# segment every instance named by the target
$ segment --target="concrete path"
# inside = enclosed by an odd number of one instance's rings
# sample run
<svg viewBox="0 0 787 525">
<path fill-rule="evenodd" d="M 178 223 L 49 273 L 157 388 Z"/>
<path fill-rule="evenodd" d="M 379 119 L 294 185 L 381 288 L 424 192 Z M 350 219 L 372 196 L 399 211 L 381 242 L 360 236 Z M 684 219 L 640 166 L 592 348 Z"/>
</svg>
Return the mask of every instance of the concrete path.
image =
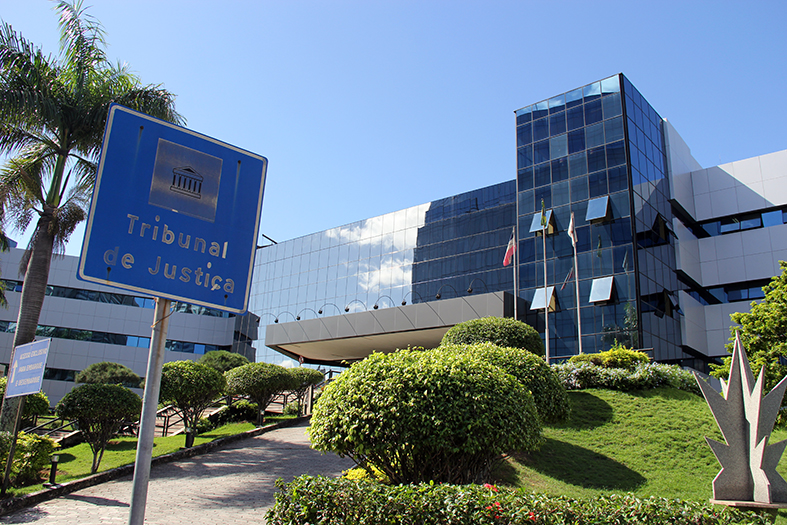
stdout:
<svg viewBox="0 0 787 525">
<path fill-rule="evenodd" d="M 210 453 L 181 461 L 152 467 L 145 517 L 145 524 L 228 525 L 262 523 L 264 514 L 274 503 L 275 481 L 280 477 L 288 481 L 301 474 L 336 476 L 353 465 L 351 460 L 333 455 L 325 455 L 310 449 L 304 423 L 296 426 L 277 430 L 225 446 Z M 128 524 L 132 486 L 132 477 L 125 477 L 114 481 L 98 485 L 1 517 L 0 523 L 34 523 L 60 525 Z"/>
</svg>

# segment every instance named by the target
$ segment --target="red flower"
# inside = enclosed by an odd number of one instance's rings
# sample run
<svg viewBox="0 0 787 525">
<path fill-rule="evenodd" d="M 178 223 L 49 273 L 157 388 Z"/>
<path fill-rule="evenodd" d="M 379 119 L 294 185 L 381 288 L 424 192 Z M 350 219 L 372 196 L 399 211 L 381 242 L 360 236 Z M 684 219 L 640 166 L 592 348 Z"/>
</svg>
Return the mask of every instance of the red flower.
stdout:
<svg viewBox="0 0 787 525">
<path fill-rule="evenodd" d="M 533 512 L 529 512 L 528 519 L 532 521 L 536 521 L 537 517 L 536 516 Z"/>
<path fill-rule="evenodd" d="M 486 482 L 483 486 L 486 488 L 493 490 L 494 492 L 498 492 L 498 491 L 497 487 L 491 484 L 487 483 Z"/>
</svg>

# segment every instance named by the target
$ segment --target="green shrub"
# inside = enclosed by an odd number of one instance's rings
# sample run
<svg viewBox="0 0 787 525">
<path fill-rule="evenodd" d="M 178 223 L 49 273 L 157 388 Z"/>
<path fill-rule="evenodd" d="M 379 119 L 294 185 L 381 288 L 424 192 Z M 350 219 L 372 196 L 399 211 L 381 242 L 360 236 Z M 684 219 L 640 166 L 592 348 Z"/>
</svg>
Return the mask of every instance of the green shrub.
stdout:
<svg viewBox="0 0 787 525">
<path fill-rule="evenodd" d="M 222 410 L 208 417 L 217 427 L 230 423 L 239 422 L 256 422 L 258 417 L 259 409 L 258 404 L 242 399 L 228 406 Z"/>
<path fill-rule="evenodd" d="M 575 364 L 587 363 L 608 368 L 622 368 L 632 370 L 637 366 L 641 364 L 646 364 L 650 362 L 650 358 L 643 352 L 632 350 L 617 342 L 609 351 L 596 353 L 575 355 L 570 358 L 569 362 Z"/>
<path fill-rule="evenodd" d="M 136 388 L 140 386 L 141 378 L 129 368 L 122 364 L 111 362 L 98 362 L 90 365 L 85 369 L 78 373 L 75 378 L 76 383 L 97 384 L 95 383 L 108 384 L 118 384 L 130 388 Z"/>
<path fill-rule="evenodd" d="M 294 378 L 286 368 L 275 364 L 263 362 L 255 362 L 232 369 L 225 373 L 227 384 L 227 394 L 234 396 L 246 396 L 259 406 L 260 412 L 256 419 L 258 425 L 262 425 L 264 411 L 275 397 L 284 391 L 289 390 L 296 387 Z"/>
<path fill-rule="evenodd" d="M 23 412 L 23 421 L 30 421 L 34 416 L 45 415 L 49 414 L 50 405 L 47 396 L 43 392 L 39 392 L 26 396 Z M 7 381 L 7 377 L 0 377 L 0 405 L 4 397 Z"/>
<path fill-rule="evenodd" d="M 542 422 L 549 423 L 564 421 L 568 418 L 570 411 L 570 406 L 566 389 L 555 372 L 551 368 L 542 358 L 526 350 L 515 348 L 496 346 L 490 343 L 480 343 L 471 345 L 443 345 L 434 351 L 439 352 L 444 350 L 469 353 L 504 370 L 515 377 L 532 394 L 537 410 Z"/>
<path fill-rule="evenodd" d="M 468 321 L 458 324 L 447 331 L 442 340 L 441 345 L 447 345 L 451 344 L 466 345 L 485 342 L 489 342 L 497 346 L 518 348 L 527 350 L 537 355 L 543 356 L 545 352 L 541 335 L 531 326 L 511 318 L 488 317 Z"/>
<path fill-rule="evenodd" d="M 51 438 L 23 432 L 19 432 L 14 457 L 14 461 L 12 467 L 12 474 L 14 478 L 14 485 L 19 486 L 25 486 L 37 483 L 41 480 L 41 471 L 50 465 L 50 457 L 53 451 L 58 448 L 58 444 Z"/>
<path fill-rule="evenodd" d="M 553 365 L 553 369 L 566 389 L 604 388 L 621 391 L 644 390 L 665 386 L 700 394 L 700 390 L 692 374 L 676 365 L 670 365 L 655 363 L 639 364 L 632 370 L 621 368 L 608 368 L 590 363 L 578 363 L 570 362 L 558 365 Z"/>
<path fill-rule="evenodd" d="M 618 525 L 626 524 L 727 525 L 739 524 L 764 525 L 770 523 L 768 515 L 731 508 L 720 509 L 709 504 L 653 497 L 642 499 L 629 495 L 611 495 L 579 500 L 558 496 L 549 496 L 520 489 L 512 489 L 490 485 L 467 485 L 461 486 L 445 484 L 387 485 L 372 481 L 301 476 L 288 483 L 277 481 L 276 503 L 265 516 L 269 525 L 302 525 L 318 523 L 325 525 L 424 525 L 529 524 Z"/>
<path fill-rule="evenodd" d="M 530 393 L 513 377 L 500 368 L 466 353 L 446 350 L 432 352 L 407 349 L 385 355 L 376 353 L 353 365 L 327 387 L 315 406 L 309 431 L 313 448 L 348 456 L 361 466 L 372 465 L 380 469 L 395 483 L 431 480 L 464 483 L 486 478 L 492 466 L 502 453 L 535 449 L 540 442 L 540 422 Z"/>
<path fill-rule="evenodd" d="M 224 350 L 207 351 L 197 362 L 215 369 L 222 374 L 232 369 L 249 363 L 248 358 L 241 354 Z"/>
<path fill-rule="evenodd" d="M 216 425 L 211 421 L 207 418 L 201 418 L 197 421 L 196 428 L 196 433 L 197 435 L 209 432 L 215 429 Z"/>
<path fill-rule="evenodd" d="M 342 472 L 342 476 L 346 479 L 351 480 L 369 480 L 376 481 L 381 483 L 390 484 L 390 481 L 384 473 L 374 466 L 369 466 L 369 469 L 358 467 L 350 469 Z"/>
<path fill-rule="evenodd" d="M 289 402 L 284 408 L 283 411 L 283 415 L 294 416 L 299 416 L 301 407 L 300 403 L 297 400 Z"/>
</svg>

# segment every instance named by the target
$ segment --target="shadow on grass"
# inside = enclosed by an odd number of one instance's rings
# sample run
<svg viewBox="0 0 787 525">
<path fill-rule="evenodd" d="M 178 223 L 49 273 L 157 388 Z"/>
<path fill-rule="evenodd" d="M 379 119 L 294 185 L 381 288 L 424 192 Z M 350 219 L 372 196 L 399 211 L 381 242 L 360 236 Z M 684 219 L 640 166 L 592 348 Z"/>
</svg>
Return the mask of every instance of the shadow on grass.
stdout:
<svg viewBox="0 0 787 525">
<path fill-rule="evenodd" d="M 647 481 L 642 475 L 609 457 L 575 445 L 553 439 L 547 438 L 545 443 L 538 452 L 529 454 L 521 453 L 513 456 L 521 464 L 533 469 L 542 474 L 569 484 L 586 488 L 633 491 Z"/>
<path fill-rule="evenodd" d="M 613 408 L 607 402 L 587 391 L 569 391 L 568 395 L 571 406 L 571 414 L 569 420 L 564 423 L 560 423 L 548 426 L 558 428 L 585 429 L 600 427 L 613 419 Z"/>
<path fill-rule="evenodd" d="M 112 441 L 107 444 L 106 451 L 122 451 L 135 450 L 137 445 L 136 440 L 131 440 L 125 441 Z"/>
</svg>

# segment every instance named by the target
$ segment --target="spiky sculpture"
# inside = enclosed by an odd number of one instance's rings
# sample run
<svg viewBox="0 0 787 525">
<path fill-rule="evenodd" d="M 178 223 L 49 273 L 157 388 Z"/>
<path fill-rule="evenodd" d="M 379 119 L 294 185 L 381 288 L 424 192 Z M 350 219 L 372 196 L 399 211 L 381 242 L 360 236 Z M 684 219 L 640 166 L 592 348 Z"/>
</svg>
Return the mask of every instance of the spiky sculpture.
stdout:
<svg viewBox="0 0 787 525">
<path fill-rule="evenodd" d="M 763 398 L 764 369 L 755 382 L 740 336 L 736 334 L 728 382 L 722 381 L 723 398 L 704 381 L 695 375 L 704 396 L 725 439 L 727 444 L 706 438 L 708 443 L 723 468 L 713 481 L 713 500 L 726 501 L 772 503 L 787 503 L 787 483 L 776 471 L 776 467 L 787 444 L 787 440 L 772 444 L 768 443 L 787 385 L 787 376 Z"/>
</svg>

